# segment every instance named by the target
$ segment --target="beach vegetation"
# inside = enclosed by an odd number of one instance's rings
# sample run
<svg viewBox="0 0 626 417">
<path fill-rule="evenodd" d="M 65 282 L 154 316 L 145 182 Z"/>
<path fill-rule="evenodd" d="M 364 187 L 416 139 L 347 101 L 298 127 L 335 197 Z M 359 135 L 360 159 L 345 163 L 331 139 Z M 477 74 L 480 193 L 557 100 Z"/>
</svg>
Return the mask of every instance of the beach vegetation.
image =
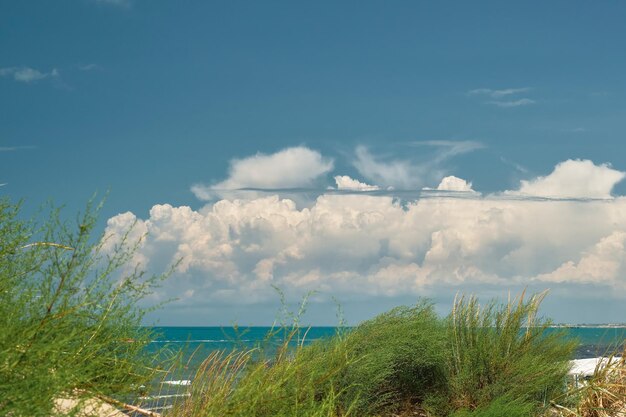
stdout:
<svg viewBox="0 0 626 417">
<path fill-rule="evenodd" d="M 172 416 L 401 416 L 519 416 L 542 415 L 550 411 L 551 400 L 563 391 L 570 360 L 575 344 L 558 332 L 545 332 L 550 322 L 537 316 L 543 294 L 527 297 L 522 296 L 503 304 L 493 302 L 481 306 L 476 298 L 458 297 L 450 316 L 438 317 L 430 303 L 423 301 L 412 307 L 399 307 L 328 339 L 293 346 L 293 339 L 302 333 L 295 325 L 282 345 L 267 355 L 260 349 L 234 352 L 214 352 L 205 362 L 194 379 L 189 397 L 175 405 Z"/>
<path fill-rule="evenodd" d="M 130 242 L 129 235 L 124 236 L 115 244 L 105 249 L 108 237 L 92 235 L 100 206 L 91 204 L 72 223 L 64 220 L 59 209 L 51 208 L 43 224 L 20 217 L 21 206 L 6 199 L 0 199 L 0 416 L 29 416 L 74 415 L 82 402 L 97 397 L 122 396 L 133 392 L 155 373 L 153 358 L 145 354 L 145 347 L 153 337 L 150 330 L 139 325 L 146 311 L 138 304 L 161 280 L 163 276 L 146 276 L 137 268 L 127 269 L 136 242 Z M 55 402 L 63 398 L 73 398 L 78 405 L 64 413 L 55 408 Z"/>
</svg>

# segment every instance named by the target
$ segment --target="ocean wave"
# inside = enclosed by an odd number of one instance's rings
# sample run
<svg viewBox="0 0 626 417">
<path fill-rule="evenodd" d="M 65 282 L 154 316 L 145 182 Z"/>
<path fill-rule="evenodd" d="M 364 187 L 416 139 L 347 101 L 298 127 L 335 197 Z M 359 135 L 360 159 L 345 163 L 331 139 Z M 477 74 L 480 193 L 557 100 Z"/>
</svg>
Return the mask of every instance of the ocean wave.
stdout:
<svg viewBox="0 0 626 417">
<path fill-rule="evenodd" d="M 248 339 L 237 340 L 219 339 L 193 339 L 191 340 L 154 340 L 149 343 L 227 343 L 248 342 L 253 342 L 258 340 Z"/>
<path fill-rule="evenodd" d="M 187 386 L 191 385 L 191 380 L 165 380 L 167 381 L 163 381 L 162 384 L 168 385 Z"/>
</svg>

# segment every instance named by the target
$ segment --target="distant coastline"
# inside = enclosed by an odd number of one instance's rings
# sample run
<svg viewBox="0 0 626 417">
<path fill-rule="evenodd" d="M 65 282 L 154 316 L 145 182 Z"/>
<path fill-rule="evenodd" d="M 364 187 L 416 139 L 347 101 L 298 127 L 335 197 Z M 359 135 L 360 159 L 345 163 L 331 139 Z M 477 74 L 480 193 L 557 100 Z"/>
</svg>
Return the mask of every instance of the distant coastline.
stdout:
<svg viewBox="0 0 626 417">
<path fill-rule="evenodd" d="M 622 328 L 626 329 L 626 323 L 614 323 L 596 324 L 590 323 L 592 324 L 583 323 L 585 324 L 579 324 L 557 323 L 559 324 L 554 324 L 549 327 L 552 328 Z"/>
</svg>

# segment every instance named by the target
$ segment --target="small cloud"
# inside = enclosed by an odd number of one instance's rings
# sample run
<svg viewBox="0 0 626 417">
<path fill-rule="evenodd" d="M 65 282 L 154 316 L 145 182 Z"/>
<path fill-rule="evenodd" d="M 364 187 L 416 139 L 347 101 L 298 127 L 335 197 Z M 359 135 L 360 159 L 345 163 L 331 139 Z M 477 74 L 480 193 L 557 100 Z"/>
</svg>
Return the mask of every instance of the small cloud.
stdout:
<svg viewBox="0 0 626 417">
<path fill-rule="evenodd" d="M 471 152 L 486 147 L 483 143 L 476 141 L 427 140 L 425 141 L 414 141 L 405 144 L 414 147 L 429 147 L 434 148 L 428 155 L 427 160 L 418 161 L 404 157 L 387 157 L 383 155 L 372 154 L 367 147 L 360 145 L 355 150 L 354 166 L 365 179 L 379 186 L 403 189 L 419 189 L 439 181 L 446 175 L 446 165 L 453 157 Z"/>
<path fill-rule="evenodd" d="M 98 65 L 93 63 L 90 64 L 82 65 L 81 65 L 77 68 L 81 71 L 89 71 L 100 70 L 103 68 Z"/>
<path fill-rule="evenodd" d="M 30 149 L 34 149 L 37 147 L 28 145 L 29 146 L 0 146 L 0 152 L 8 152 L 22 150 Z"/>
<path fill-rule="evenodd" d="M 334 178 L 338 190 L 363 191 L 373 191 L 380 190 L 380 187 L 374 185 L 370 185 L 359 181 L 352 178 L 348 176 L 335 176 Z"/>
<path fill-rule="evenodd" d="M 0 77 L 12 77 L 16 81 L 20 82 L 29 83 L 37 81 L 48 78 L 58 78 L 60 75 L 59 71 L 55 68 L 48 73 L 40 71 L 36 69 L 28 67 L 6 67 L 4 68 L 0 68 Z"/>
<path fill-rule="evenodd" d="M 448 157 L 466 153 L 485 148 L 484 144 L 478 141 L 467 140 L 463 141 L 441 140 L 428 140 L 426 141 L 415 141 L 410 143 L 410 145 L 417 146 L 426 146 L 442 148 L 444 149 L 445 157 Z"/>
<path fill-rule="evenodd" d="M 91 0 L 96 3 L 101 4 L 114 6 L 123 7 L 130 7 L 131 5 L 131 0 Z"/>
<path fill-rule="evenodd" d="M 448 176 L 443 178 L 437 188 L 437 190 L 442 191 L 447 191 L 470 192 L 475 192 L 472 188 L 472 183 L 460 178 L 453 176 Z"/>
<path fill-rule="evenodd" d="M 532 89 L 529 87 L 524 87 L 522 88 L 510 88 L 497 90 L 485 88 L 481 88 L 468 91 L 467 95 L 483 95 L 488 96 L 495 99 L 499 99 L 511 95 L 527 92 Z"/>
<path fill-rule="evenodd" d="M 509 160 L 508 159 L 504 157 L 500 157 L 501 162 L 502 162 L 507 165 L 509 165 L 513 167 L 518 171 L 524 174 L 528 174 L 530 172 L 529 169 L 522 165 L 513 161 Z"/>
<path fill-rule="evenodd" d="M 241 159 L 230 160 L 229 177 L 221 182 L 211 185 L 194 184 L 190 190 L 201 200 L 211 200 L 218 196 L 223 196 L 225 191 L 245 189 L 249 188 L 260 189 L 284 189 L 311 186 L 320 177 L 331 171 L 334 165 L 333 160 L 322 156 L 319 152 L 302 146 L 283 149 L 273 154 L 266 155 L 261 153 Z"/>
<path fill-rule="evenodd" d="M 531 99 L 526 98 L 522 98 L 522 99 L 510 101 L 491 101 L 487 103 L 492 104 L 493 104 L 499 107 L 504 108 L 510 108 L 524 106 L 534 104 L 536 103 L 536 101 Z"/>
<path fill-rule="evenodd" d="M 521 88 L 511 88 L 495 90 L 496 89 L 481 88 L 468 91 L 467 94 L 471 96 L 484 96 L 495 99 L 487 102 L 488 103 L 503 108 L 510 108 L 524 106 L 533 104 L 537 101 L 527 98 L 522 98 L 515 100 L 501 100 L 510 96 L 527 92 L 531 90 L 530 86 Z"/>
<path fill-rule="evenodd" d="M 574 128 L 568 128 L 562 129 L 562 132 L 567 133 L 582 133 L 587 131 L 587 129 L 582 127 L 576 127 Z"/>
</svg>

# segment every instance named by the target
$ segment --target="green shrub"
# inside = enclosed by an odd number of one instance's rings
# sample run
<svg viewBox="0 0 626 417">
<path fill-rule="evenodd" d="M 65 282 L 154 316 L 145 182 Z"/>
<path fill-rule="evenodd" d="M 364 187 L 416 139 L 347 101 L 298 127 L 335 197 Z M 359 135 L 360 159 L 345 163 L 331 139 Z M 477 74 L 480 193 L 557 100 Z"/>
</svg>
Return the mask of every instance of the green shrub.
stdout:
<svg viewBox="0 0 626 417">
<path fill-rule="evenodd" d="M 143 312 L 135 304 L 159 281 L 159 277 L 147 278 L 137 271 L 124 274 L 117 271 L 131 259 L 132 251 L 126 235 L 112 252 L 103 253 L 104 238 L 93 243 L 90 235 L 95 225 L 97 211 L 88 207 L 85 214 L 79 217 L 77 227 L 71 228 L 60 220 L 59 210 L 53 210 L 48 221 L 41 227 L 19 218 L 19 206 L 0 199 L 0 330 L 0 415 L 21 416 L 50 416 L 54 410 L 54 398 L 125 394 L 146 380 L 153 373 L 151 358 L 145 355 L 143 348 L 151 337 L 148 331 L 140 327 Z"/>
<path fill-rule="evenodd" d="M 441 390 L 445 385 L 445 364 L 449 355 L 444 322 L 435 313 L 431 304 L 422 303 L 412 307 L 398 307 L 358 326 L 346 336 L 347 349 L 355 359 L 343 372 L 341 382 L 347 389 L 346 395 L 350 401 L 356 401 L 358 411 L 383 412 L 397 411 L 400 407 L 421 402 L 429 392 Z"/>
</svg>

